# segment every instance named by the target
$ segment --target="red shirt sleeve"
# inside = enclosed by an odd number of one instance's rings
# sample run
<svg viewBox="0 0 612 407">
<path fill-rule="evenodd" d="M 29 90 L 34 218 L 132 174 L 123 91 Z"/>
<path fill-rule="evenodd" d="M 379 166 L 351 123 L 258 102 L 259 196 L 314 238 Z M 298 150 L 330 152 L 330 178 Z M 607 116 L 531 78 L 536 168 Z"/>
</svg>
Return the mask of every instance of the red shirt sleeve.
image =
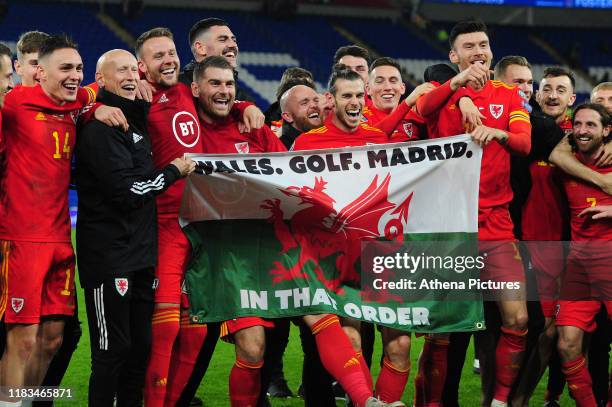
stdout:
<svg viewBox="0 0 612 407">
<path fill-rule="evenodd" d="M 263 142 L 264 147 L 266 152 L 284 152 L 288 150 L 285 146 L 271 129 L 265 124 L 261 129 L 258 130 Z"/>
<path fill-rule="evenodd" d="M 529 113 L 525 108 L 523 104 L 523 100 L 515 88 L 510 101 L 509 126 L 509 130 L 507 133 L 509 137 L 505 147 L 511 152 L 520 155 L 527 155 L 531 148 L 531 126 Z"/>
<path fill-rule="evenodd" d="M 434 114 L 444 106 L 454 93 L 450 86 L 450 80 L 428 93 L 419 97 L 416 104 L 416 109 L 419 115 L 426 118 L 433 116 Z"/>
<path fill-rule="evenodd" d="M 392 112 L 383 119 L 378 122 L 373 124 L 373 126 L 383 131 L 387 136 L 391 137 L 397 127 L 402 119 L 407 115 L 410 110 L 410 108 L 406 103 L 402 101 Z"/>
<path fill-rule="evenodd" d="M 79 88 L 77 95 L 77 100 L 83 107 L 81 114 L 79 117 L 79 124 L 83 125 L 93 120 L 95 116 L 95 111 L 103 104 L 95 102 L 99 88 L 96 82 L 81 88 Z"/>
<path fill-rule="evenodd" d="M 237 117 L 238 121 L 242 122 L 243 121 L 244 111 L 250 106 L 254 105 L 253 103 L 246 101 L 235 101 L 232 108 L 233 111 L 237 112 L 237 116 L 233 117 Z"/>
</svg>

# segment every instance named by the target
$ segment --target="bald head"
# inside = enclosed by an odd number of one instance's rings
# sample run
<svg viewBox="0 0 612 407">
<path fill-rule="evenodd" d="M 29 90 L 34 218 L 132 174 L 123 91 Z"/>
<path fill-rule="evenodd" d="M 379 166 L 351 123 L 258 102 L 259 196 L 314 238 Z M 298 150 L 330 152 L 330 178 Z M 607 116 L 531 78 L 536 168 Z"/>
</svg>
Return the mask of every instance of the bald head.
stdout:
<svg viewBox="0 0 612 407">
<path fill-rule="evenodd" d="M 120 49 L 115 49 L 105 52 L 99 59 L 96 66 L 96 81 L 100 87 L 104 87 L 107 91 L 134 101 L 136 94 L 136 82 L 139 78 L 137 60 L 130 52 Z"/>
<path fill-rule="evenodd" d="M 288 90 L 281 96 L 280 105 L 283 119 L 289 123 L 298 130 L 304 132 L 321 126 L 323 121 L 319 101 L 319 95 L 316 91 L 309 87 L 304 85 L 296 85 Z"/>
</svg>

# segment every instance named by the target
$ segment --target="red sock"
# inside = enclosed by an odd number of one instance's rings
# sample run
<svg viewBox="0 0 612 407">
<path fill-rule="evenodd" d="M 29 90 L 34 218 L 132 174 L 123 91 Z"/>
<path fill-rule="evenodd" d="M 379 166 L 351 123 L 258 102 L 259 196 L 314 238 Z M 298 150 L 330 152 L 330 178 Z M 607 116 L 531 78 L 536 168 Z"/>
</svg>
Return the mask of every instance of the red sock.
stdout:
<svg viewBox="0 0 612 407">
<path fill-rule="evenodd" d="M 384 357 L 382 367 L 376 383 L 376 396 L 382 401 L 390 403 L 401 400 L 408 378 L 410 370 L 410 366 L 406 370 L 401 370 L 395 367 L 387 357 Z"/>
<path fill-rule="evenodd" d="M 509 329 L 501 326 L 501 335 L 496 348 L 496 381 L 494 395 L 494 399 L 503 402 L 507 402 L 511 388 L 518 374 L 524 354 L 526 346 L 526 341 L 527 329 L 519 331 Z"/>
<path fill-rule="evenodd" d="M 311 329 L 315 339 L 322 364 L 331 375 L 340 383 L 357 407 L 363 407 L 368 398 L 373 396 L 372 388 L 368 388 L 367 380 L 364 376 L 364 371 L 348 337 L 342 329 L 337 316 L 333 315 L 327 315 L 312 325 Z"/>
<path fill-rule="evenodd" d="M 188 315 L 182 315 L 180 328 L 172 356 L 169 371 L 165 405 L 174 406 L 178 400 L 192 373 L 197 358 L 206 337 L 207 331 L 207 326 L 203 324 L 192 324 Z"/>
<path fill-rule="evenodd" d="M 447 365 L 447 353 L 449 340 L 445 339 L 426 336 L 422 352 L 419 358 L 417 375 L 415 378 L 415 406 L 419 407 L 426 406 L 437 406 L 441 405 L 442 392 L 446 377 Z"/>
<path fill-rule="evenodd" d="M 361 351 L 356 353 L 356 356 L 359 361 L 362 371 L 366 379 L 366 383 L 368 384 L 369 391 L 373 393 L 373 388 L 374 390 L 372 375 L 368 366 L 367 363 L 363 357 L 363 353 Z"/>
<path fill-rule="evenodd" d="M 229 394 L 232 407 L 256 407 L 260 393 L 261 381 L 261 368 L 263 365 L 263 361 L 255 364 L 248 363 L 237 358 L 235 363 L 231 370 L 229 378 Z"/>
<path fill-rule="evenodd" d="M 145 377 L 144 394 L 144 402 L 147 407 L 163 407 L 164 403 L 167 385 L 169 368 L 173 346 L 179 330 L 179 323 L 180 311 L 178 306 L 178 307 L 155 309 L 152 318 L 152 336 L 151 351 Z"/>
<path fill-rule="evenodd" d="M 578 407 L 595 407 L 596 403 L 592 388 L 592 381 L 584 356 L 581 356 L 572 362 L 562 362 L 562 370 L 568 383 L 568 387 Z"/>
</svg>

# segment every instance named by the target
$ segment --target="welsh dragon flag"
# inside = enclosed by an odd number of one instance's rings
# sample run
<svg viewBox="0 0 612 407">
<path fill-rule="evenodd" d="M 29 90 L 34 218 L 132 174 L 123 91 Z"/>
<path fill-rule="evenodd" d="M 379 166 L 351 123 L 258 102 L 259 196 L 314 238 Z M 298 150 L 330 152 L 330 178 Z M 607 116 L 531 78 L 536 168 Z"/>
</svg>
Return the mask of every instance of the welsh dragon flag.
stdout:
<svg viewBox="0 0 612 407">
<path fill-rule="evenodd" d="M 478 185 L 482 150 L 465 135 L 438 140 L 337 149 L 264 154 L 192 155 L 198 170 L 187 179 L 180 220 L 193 248 L 193 257 L 186 274 L 185 289 L 189 297 L 192 319 L 197 322 L 222 321 L 244 316 L 275 318 L 327 313 L 356 318 L 408 331 L 425 332 L 471 331 L 485 328 L 480 293 L 469 288 L 469 281 L 478 278 L 478 269 L 459 259 L 477 255 Z"/>
</svg>

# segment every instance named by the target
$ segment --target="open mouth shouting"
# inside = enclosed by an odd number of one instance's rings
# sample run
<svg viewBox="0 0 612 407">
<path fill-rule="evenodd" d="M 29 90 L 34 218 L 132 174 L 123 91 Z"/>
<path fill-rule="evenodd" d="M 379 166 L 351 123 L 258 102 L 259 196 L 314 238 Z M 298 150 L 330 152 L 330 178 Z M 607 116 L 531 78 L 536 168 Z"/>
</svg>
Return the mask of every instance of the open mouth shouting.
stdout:
<svg viewBox="0 0 612 407">
<path fill-rule="evenodd" d="M 353 121 L 360 121 L 361 111 L 359 108 L 354 108 L 350 109 L 346 109 L 345 111 L 349 120 Z"/>
<path fill-rule="evenodd" d="M 172 82 L 176 77 L 177 73 L 177 66 L 175 65 L 171 65 L 173 66 L 163 67 L 160 71 L 160 72 L 162 79 L 168 82 Z"/>
<path fill-rule="evenodd" d="M 78 89 L 79 83 L 77 82 L 67 82 L 62 85 L 62 86 L 68 95 L 76 95 Z"/>
<path fill-rule="evenodd" d="M 136 94 L 136 86 L 133 82 L 129 82 L 122 85 L 121 88 L 125 96 L 132 96 Z"/>
<path fill-rule="evenodd" d="M 238 50 L 236 47 L 228 47 L 224 49 L 223 48 L 222 55 L 223 57 L 234 62 L 237 60 Z"/>
</svg>

